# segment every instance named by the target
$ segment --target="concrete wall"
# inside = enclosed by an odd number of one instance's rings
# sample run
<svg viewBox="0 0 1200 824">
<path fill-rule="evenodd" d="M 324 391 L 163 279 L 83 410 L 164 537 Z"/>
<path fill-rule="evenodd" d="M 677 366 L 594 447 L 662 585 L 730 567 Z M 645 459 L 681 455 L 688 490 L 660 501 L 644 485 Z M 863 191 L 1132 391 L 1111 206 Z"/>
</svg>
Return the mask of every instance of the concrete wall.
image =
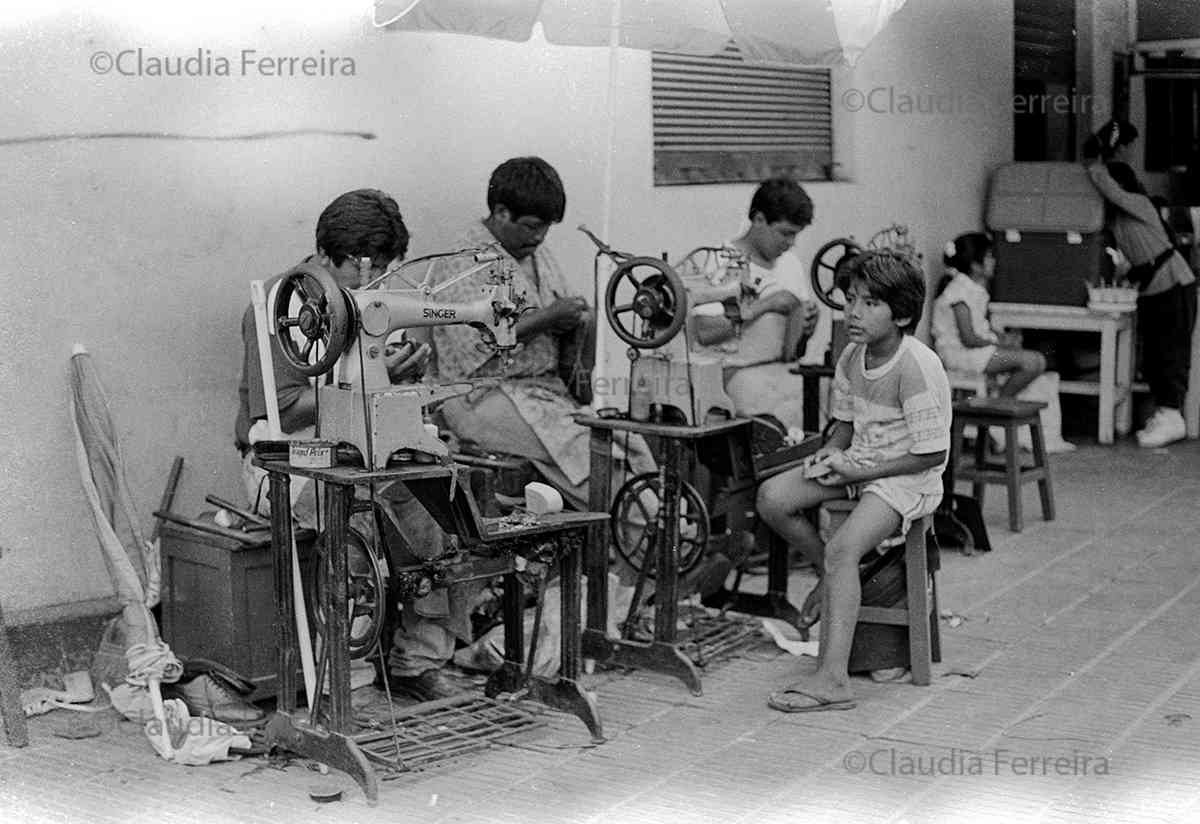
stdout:
<svg viewBox="0 0 1200 824">
<path fill-rule="evenodd" d="M 1076 23 L 1078 34 L 1076 49 L 1076 97 L 1078 101 L 1077 152 L 1084 139 L 1110 117 L 1113 111 L 1113 53 L 1126 51 L 1128 41 L 1128 10 L 1124 0 L 1076 0 Z"/>
<path fill-rule="evenodd" d="M 79 487 L 67 409 L 67 364 L 74 341 L 92 351 L 120 437 L 131 489 L 148 528 L 174 455 L 186 461 L 175 509 L 191 515 L 204 509 L 205 493 L 241 498 L 231 431 L 241 347 L 236 327 L 251 279 L 271 275 L 311 252 L 315 217 L 328 201 L 344 190 L 373 185 L 396 194 L 414 237 L 413 254 L 443 248 L 464 221 L 483 215 L 485 178 L 497 162 L 514 154 L 539 153 L 559 168 L 568 189 L 568 215 L 547 241 L 568 265 L 577 286 L 591 294 L 592 249 L 575 225 L 603 226 L 603 171 L 609 156 L 609 56 L 607 51 L 491 42 L 477 38 L 379 33 L 360 19 L 282 22 L 238 16 L 238 28 L 183 23 L 157 28 L 78 12 L 3 27 L 1 148 L 7 172 L 0 181 L 2 283 L 9 300 L 0 330 L 4 406 L 0 415 L 0 596 L 7 610 L 25 611 L 105 597 L 111 590 Z M 907 223 L 936 274 L 942 244 L 956 233 L 980 227 L 987 172 L 1011 155 L 1012 12 L 1007 1 L 908 0 L 856 69 L 835 71 L 835 121 L 841 182 L 812 184 L 817 220 L 797 244 L 803 260 L 832 237 L 852 234 L 861 240 L 893 221 Z M 617 64 L 610 243 L 640 253 L 673 252 L 727 238 L 740 225 L 751 186 L 652 187 L 648 55 L 622 51 Z M 143 46 L 145 56 L 227 57 L 233 76 L 155 77 L 95 73 L 92 55 Z M 240 74 L 239 50 L 271 55 L 353 58 L 354 77 L 265 77 Z M 117 132 L 157 133 L 151 138 L 54 140 L 45 136 Z M 876 91 L 874 110 L 852 111 L 858 91 Z M 370 132 L 373 140 L 333 132 Z"/>
</svg>

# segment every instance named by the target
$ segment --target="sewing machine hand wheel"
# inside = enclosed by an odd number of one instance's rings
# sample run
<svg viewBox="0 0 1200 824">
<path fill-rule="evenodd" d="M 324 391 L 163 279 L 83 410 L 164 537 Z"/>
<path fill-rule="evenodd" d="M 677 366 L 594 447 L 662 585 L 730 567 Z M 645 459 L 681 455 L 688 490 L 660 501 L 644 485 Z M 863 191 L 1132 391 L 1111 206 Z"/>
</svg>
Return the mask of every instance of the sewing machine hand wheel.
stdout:
<svg viewBox="0 0 1200 824">
<path fill-rule="evenodd" d="M 840 302 L 834 295 L 838 291 L 845 291 L 845 266 L 856 256 L 862 253 L 863 249 L 855 241 L 845 238 L 838 238 L 823 245 L 816 254 L 811 265 L 810 274 L 813 291 L 820 301 L 831 308 L 839 311 L 844 309 L 844 302 Z"/>
<path fill-rule="evenodd" d="M 673 338 L 683 326 L 687 311 L 687 296 L 683 283 L 673 268 L 663 261 L 649 257 L 635 257 L 620 263 L 614 271 L 607 285 L 605 297 L 605 313 L 614 332 L 626 343 L 638 349 L 659 348 Z"/>
<path fill-rule="evenodd" d="M 387 589 L 382 566 L 368 540 L 357 529 L 349 528 L 346 534 L 346 565 L 347 571 L 346 598 L 349 658 L 354 659 L 365 657 L 374 650 L 383 629 L 387 603 Z M 311 588 L 310 613 L 317 631 L 325 636 L 327 624 L 324 613 L 325 583 L 331 571 L 331 560 L 326 543 L 327 535 L 323 534 L 318 538 L 318 572 L 314 574 Z"/>
<path fill-rule="evenodd" d="M 279 282 L 272 312 L 272 322 L 284 357 L 294 367 L 307 376 L 321 375 L 330 370 L 347 347 L 353 323 L 351 304 L 331 275 L 319 264 L 303 263 L 286 273 Z M 322 352 L 315 362 L 309 364 L 309 359 L 317 343 L 322 344 Z M 293 300 L 300 302 L 298 310 L 293 309 Z"/>
<path fill-rule="evenodd" d="M 662 504 L 658 472 L 637 474 L 618 490 L 610 511 L 613 543 L 617 552 L 635 572 L 640 572 L 651 548 L 659 509 Z M 679 517 L 680 521 L 677 572 L 682 575 L 694 569 L 702 558 L 709 539 L 709 514 L 706 506 L 695 488 L 685 482 L 680 487 Z M 652 567 L 647 576 L 653 578 L 654 572 Z"/>
</svg>

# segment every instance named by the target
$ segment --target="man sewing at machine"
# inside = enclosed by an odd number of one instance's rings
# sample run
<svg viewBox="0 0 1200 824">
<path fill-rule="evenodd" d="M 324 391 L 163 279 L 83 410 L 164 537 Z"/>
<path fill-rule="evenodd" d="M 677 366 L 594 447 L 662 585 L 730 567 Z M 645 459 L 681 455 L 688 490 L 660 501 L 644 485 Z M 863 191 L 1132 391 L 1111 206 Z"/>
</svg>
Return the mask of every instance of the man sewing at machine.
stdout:
<svg viewBox="0 0 1200 824">
<path fill-rule="evenodd" d="M 467 228 L 458 245 L 466 248 L 498 243 L 516 266 L 514 287 L 525 292 L 530 306 L 515 327 L 520 344 L 507 367 L 491 352 L 481 351 L 474 331 L 462 326 L 439 326 L 432 329 L 436 368 L 441 381 L 495 378 L 466 395 L 447 400 L 441 408 L 448 426 L 461 440 L 472 442 L 485 451 L 525 456 L 577 509 L 587 509 L 587 484 L 589 473 L 589 432 L 570 419 L 589 399 L 588 350 L 593 344 L 594 318 L 585 298 L 570 295 L 561 267 L 543 244 L 550 227 L 564 217 L 566 198 L 557 170 L 538 156 L 508 159 L 492 172 L 486 193 L 487 215 Z M 432 283 L 446 285 L 441 293 L 447 300 L 464 299 L 472 293 L 469 283 L 451 281 L 470 261 L 451 258 L 433 270 Z M 652 471 L 656 466 L 643 439 L 633 436 L 620 440 L 631 472 Z M 562 357 L 568 347 L 579 353 L 573 360 Z"/>
<path fill-rule="evenodd" d="M 406 255 L 409 237 L 396 201 L 382 191 L 363 189 L 345 193 L 326 206 L 316 225 L 316 254 L 306 259 L 324 268 L 342 288 L 357 288 Z M 440 672 L 454 651 L 456 633 L 469 642 L 469 621 L 452 618 L 448 591 L 438 588 L 426 596 L 405 604 L 388 659 L 390 690 L 422 701 L 451 696 L 461 691 Z M 268 437 L 267 410 L 253 307 L 249 307 L 242 318 L 244 358 L 235 431 L 237 445 L 243 457 L 243 476 L 252 508 L 267 515 L 266 472 L 252 465 L 252 443 Z M 271 339 L 273 370 L 282 431 L 291 438 L 312 438 L 316 422 L 316 389 L 307 377 L 284 357 L 277 336 Z M 434 520 L 403 484 L 397 483 L 380 490 L 379 496 L 405 528 L 405 535 L 397 537 L 413 546 L 435 546 L 443 542 L 443 533 Z M 420 378 L 429 357 L 429 346 L 407 342 L 389 347 L 385 357 L 389 378 L 396 383 Z M 313 485 L 308 479 L 294 476 L 290 485 L 293 513 L 299 524 L 311 528 L 316 526 L 317 503 Z M 400 563 L 407 562 L 406 547 L 392 547 L 393 557 Z M 278 277 L 266 283 L 268 292 Z"/>
<path fill-rule="evenodd" d="M 750 226 L 728 245 L 748 258 L 748 271 L 743 276 L 743 294 L 736 317 L 730 317 L 720 302 L 699 303 L 689 319 L 695 349 L 723 360 L 725 388 L 741 417 L 772 413 L 787 427 L 802 427 L 800 380 L 787 372 L 789 363 L 799 357 L 816 324 L 819 312 L 800 261 L 789 253 L 799 233 L 813 221 L 813 203 L 802 187 L 791 178 L 778 177 L 765 180 L 755 191 L 748 210 Z M 701 270 L 704 264 L 715 261 L 710 255 L 702 260 L 691 256 L 677 267 L 685 283 L 703 275 L 711 281 L 715 273 Z M 703 290 L 689 291 L 698 296 Z"/>
</svg>

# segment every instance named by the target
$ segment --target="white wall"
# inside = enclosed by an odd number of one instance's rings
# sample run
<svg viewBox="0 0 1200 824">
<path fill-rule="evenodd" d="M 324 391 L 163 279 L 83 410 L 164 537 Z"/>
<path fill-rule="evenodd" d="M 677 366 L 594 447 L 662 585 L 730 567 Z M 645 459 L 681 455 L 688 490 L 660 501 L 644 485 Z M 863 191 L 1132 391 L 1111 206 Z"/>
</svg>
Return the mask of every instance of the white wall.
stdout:
<svg viewBox="0 0 1200 824">
<path fill-rule="evenodd" d="M 1130 27 L 1130 9 L 1125 0 L 1081 0 L 1080 14 L 1088 13 L 1091 30 L 1090 67 L 1092 78 L 1092 92 L 1095 105 L 1090 108 L 1089 116 L 1080 118 L 1080 141 L 1088 133 L 1097 129 L 1111 117 L 1113 112 L 1113 53 L 1123 53 L 1128 51 L 1135 34 Z"/>
<path fill-rule="evenodd" d="M 568 190 L 568 215 L 548 241 L 589 294 L 593 251 L 576 224 L 601 228 L 609 80 L 607 51 L 491 42 L 476 38 L 378 33 L 356 19 L 308 28 L 279 23 L 216 33 L 181 26 L 166 34 L 78 13 L 0 29 L 4 53 L 0 145 L 7 173 L 0 182 L 2 285 L 10 299 L 0 331 L 0 379 L 5 387 L 0 425 L 0 595 L 6 610 L 25 610 L 101 597 L 111 590 L 77 482 L 67 411 L 67 363 L 73 341 L 89 346 L 109 396 L 135 498 L 149 527 L 174 454 L 187 461 L 175 509 L 190 515 L 203 510 L 205 493 L 241 498 L 231 432 L 241 348 L 237 330 L 249 280 L 277 272 L 311 251 L 314 219 L 329 200 L 347 189 L 374 185 L 396 195 L 414 237 L 413 254 L 440 249 L 466 220 L 483 215 L 486 176 L 499 161 L 516 154 L 541 154 L 560 170 Z M 909 0 L 855 70 L 835 73 L 835 102 L 848 90 L 892 86 L 898 94 L 959 96 L 944 114 L 837 112 L 837 158 L 850 182 L 812 184 L 817 219 L 797 245 L 803 259 L 832 237 L 853 234 L 862 240 L 891 221 L 907 222 L 931 262 L 948 237 L 980 226 L 987 171 L 1011 153 L 1012 16 L 1007 1 Z M 622 51 L 618 65 L 611 244 L 640 253 L 679 252 L 728 237 L 743 217 L 752 186 L 652 187 L 648 56 Z M 92 53 L 140 46 L 150 53 L 187 56 L 199 48 L 235 58 L 241 47 L 275 54 L 353 57 L 357 76 L 340 78 L 100 77 L 88 68 Z M 377 140 L 309 134 L 257 140 L 90 139 L 14 142 L 23 138 L 65 133 L 148 132 L 212 136 L 295 130 L 372 131 Z"/>
</svg>

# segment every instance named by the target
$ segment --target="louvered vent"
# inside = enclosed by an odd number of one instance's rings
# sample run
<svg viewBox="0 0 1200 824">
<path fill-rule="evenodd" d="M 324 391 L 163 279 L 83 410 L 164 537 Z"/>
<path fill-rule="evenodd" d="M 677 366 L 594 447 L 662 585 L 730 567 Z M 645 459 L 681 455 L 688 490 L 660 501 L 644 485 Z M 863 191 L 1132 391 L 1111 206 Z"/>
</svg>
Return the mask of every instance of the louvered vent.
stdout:
<svg viewBox="0 0 1200 824">
<path fill-rule="evenodd" d="M 832 158 L 831 85 L 829 69 L 745 63 L 732 42 L 722 54 L 711 57 L 654 52 L 652 56 L 653 131 L 656 185 L 751 182 L 782 174 L 801 180 L 828 180 Z"/>
</svg>

